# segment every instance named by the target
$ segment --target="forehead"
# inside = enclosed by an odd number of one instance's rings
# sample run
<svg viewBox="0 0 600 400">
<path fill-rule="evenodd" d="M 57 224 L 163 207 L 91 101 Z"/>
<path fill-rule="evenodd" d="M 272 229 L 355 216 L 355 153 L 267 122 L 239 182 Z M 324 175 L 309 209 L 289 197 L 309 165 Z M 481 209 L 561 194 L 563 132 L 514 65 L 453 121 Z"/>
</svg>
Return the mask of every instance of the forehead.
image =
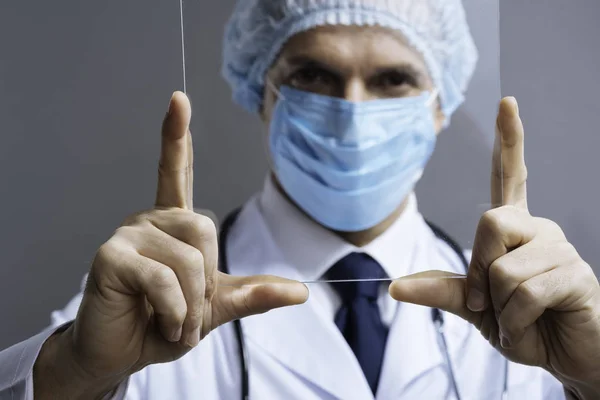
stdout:
<svg viewBox="0 0 600 400">
<path fill-rule="evenodd" d="M 427 69 L 421 54 L 408 44 L 400 32 L 377 26 L 349 26 L 331 25 L 319 27 L 294 35 L 286 44 L 281 51 L 279 61 L 283 63 L 288 63 L 298 59 L 306 58 L 340 68 L 361 66 L 365 67 L 372 66 L 377 68 L 402 64 L 408 64 L 426 73 Z"/>
</svg>

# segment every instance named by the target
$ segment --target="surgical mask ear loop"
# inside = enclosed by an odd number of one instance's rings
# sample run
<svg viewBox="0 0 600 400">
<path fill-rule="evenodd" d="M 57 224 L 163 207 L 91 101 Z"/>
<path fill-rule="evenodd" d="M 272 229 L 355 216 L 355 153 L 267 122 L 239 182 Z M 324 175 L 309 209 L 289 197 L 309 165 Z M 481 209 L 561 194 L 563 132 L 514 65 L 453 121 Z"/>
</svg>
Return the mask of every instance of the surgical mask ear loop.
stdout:
<svg viewBox="0 0 600 400">
<path fill-rule="evenodd" d="M 265 81 L 265 88 L 271 91 L 272 91 L 276 98 L 276 102 L 281 100 L 285 101 L 285 97 L 281 92 L 270 79 L 267 78 Z"/>
<path fill-rule="evenodd" d="M 273 93 L 275 97 L 273 102 L 273 106 L 271 110 L 271 114 L 269 116 L 270 120 L 265 122 L 263 129 L 263 133 L 261 139 L 263 145 L 263 149 L 267 157 L 267 161 L 269 168 L 270 173 L 276 173 L 276 167 L 271 154 L 270 147 L 270 136 L 273 132 L 270 132 L 271 125 L 271 121 L 270 121 L 273 117 L 273 113 L 278 102 L 285 101 L 285 96 L 281 92 L 270 79 L 267 78 L 265 81 L 265 90 L 269 90 Z"/>
<path fill-rule="evenodd" d="M 439 91 L 436 87 L 431 93 L 430 97 L 428 99 L 425 104 L 426 106 L 426 107 L 430 108 L 433 106 L 439 95 Z"/>
</svg>

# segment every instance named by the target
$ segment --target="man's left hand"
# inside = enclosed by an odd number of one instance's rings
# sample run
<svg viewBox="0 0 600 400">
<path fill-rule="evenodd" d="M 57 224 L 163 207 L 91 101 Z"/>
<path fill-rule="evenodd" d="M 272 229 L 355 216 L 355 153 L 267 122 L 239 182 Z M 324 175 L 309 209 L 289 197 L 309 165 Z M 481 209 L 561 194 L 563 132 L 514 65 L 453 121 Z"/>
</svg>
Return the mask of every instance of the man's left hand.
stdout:
<svg viewBox="0 0 600 400">
<path fill-rule="evenodd" d="M 544 368 L 561 381 L 566 388 L 581 398 L 600 398 L 600 286 L 594 272 L 568 241 L 560 227 L 552 221 L 531 216 L 527 205 L 526 184 L 527 172 L 524 160 L 524 132 L 516 101 L 512 98 L 504 98 L 500 105 L 492 171 L 492 204 L 497 206 L 483 215 L 478 226 L 467 279 L 445 279 L 451 273 L 438 271 L 428 271 L 397 280 L 390 286 L 390 293 L 396 300 L 441 309 L 457 315 L 473 324 L 489 342 L 511 361 Z"/>
</svg>

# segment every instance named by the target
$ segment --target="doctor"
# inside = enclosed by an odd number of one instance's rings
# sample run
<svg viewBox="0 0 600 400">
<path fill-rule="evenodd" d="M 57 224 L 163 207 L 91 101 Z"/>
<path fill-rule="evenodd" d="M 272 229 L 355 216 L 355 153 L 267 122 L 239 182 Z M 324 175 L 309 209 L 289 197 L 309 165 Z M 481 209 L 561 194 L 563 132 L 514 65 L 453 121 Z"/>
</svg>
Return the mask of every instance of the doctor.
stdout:
<svg viewBox="0 0 600 400">
<path fill-rule="evenodd" d="M 597 279 L 555 223 L 531 216 L 527 208 L 524 134 L 515 99 L 506 98 L 500 104 L 491 182 L 493 210 L 483 215 L 469 262 L 446 234 L 422 219 L 412 190 L 432 152 L 436 138 L 461 102 L 477 58 L 460 0 L 240 0 L 227 30 L 223 66 L 237 103 L 260 116 L 267 125 L 272 174 L 260 192 L 229 218 L 220 237 L 211 221 L 192 212 L 193 171 L 190 104 L 183 93 L 174 93 L 163 126 L 156 208 L 130 217 L 98 251 L 82 291 L 63 310 L 53 313 L 53 327 L 0 353 L 0 399 L 239 399 L 501 399 L 600 399 L 600 291 Z M 414 274 L 391 284 L 361 283 L 311 286 L 310 294 L 301 281 L 329 278 L 393 277 Z M 468 279 L 447 279 L 464 273 L 468 266 Z"/>
</svg>

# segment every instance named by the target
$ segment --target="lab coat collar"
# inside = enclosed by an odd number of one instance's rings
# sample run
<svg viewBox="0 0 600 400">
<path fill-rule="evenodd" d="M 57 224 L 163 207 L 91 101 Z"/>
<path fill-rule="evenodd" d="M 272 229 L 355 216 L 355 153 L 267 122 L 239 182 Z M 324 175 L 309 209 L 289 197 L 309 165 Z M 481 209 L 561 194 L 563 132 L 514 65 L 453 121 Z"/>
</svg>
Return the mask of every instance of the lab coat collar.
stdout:
<svg viewBox="0 0 600 400">
<path fill-rule="evenodd" d="M 310 281 L 321 279 L 328 269 L 345 256 L 353 252 L 365 252 L 378 261 L 389 277 L 396 278 L 407 274 L 416 238 L 414 227 L 420 220 L 415 195 L 411 193 L 404 211 L 396 221 L 382 234 L 366 246 L 359 248 L 345 241 L 307 216 L 281 194 L 270 177 L 266 178 L 263 190 L 259 197 L 258 204 L 260 211 L 277 247 L 287 262 L 299 270 L 299 280 Z"/>
</svg>

